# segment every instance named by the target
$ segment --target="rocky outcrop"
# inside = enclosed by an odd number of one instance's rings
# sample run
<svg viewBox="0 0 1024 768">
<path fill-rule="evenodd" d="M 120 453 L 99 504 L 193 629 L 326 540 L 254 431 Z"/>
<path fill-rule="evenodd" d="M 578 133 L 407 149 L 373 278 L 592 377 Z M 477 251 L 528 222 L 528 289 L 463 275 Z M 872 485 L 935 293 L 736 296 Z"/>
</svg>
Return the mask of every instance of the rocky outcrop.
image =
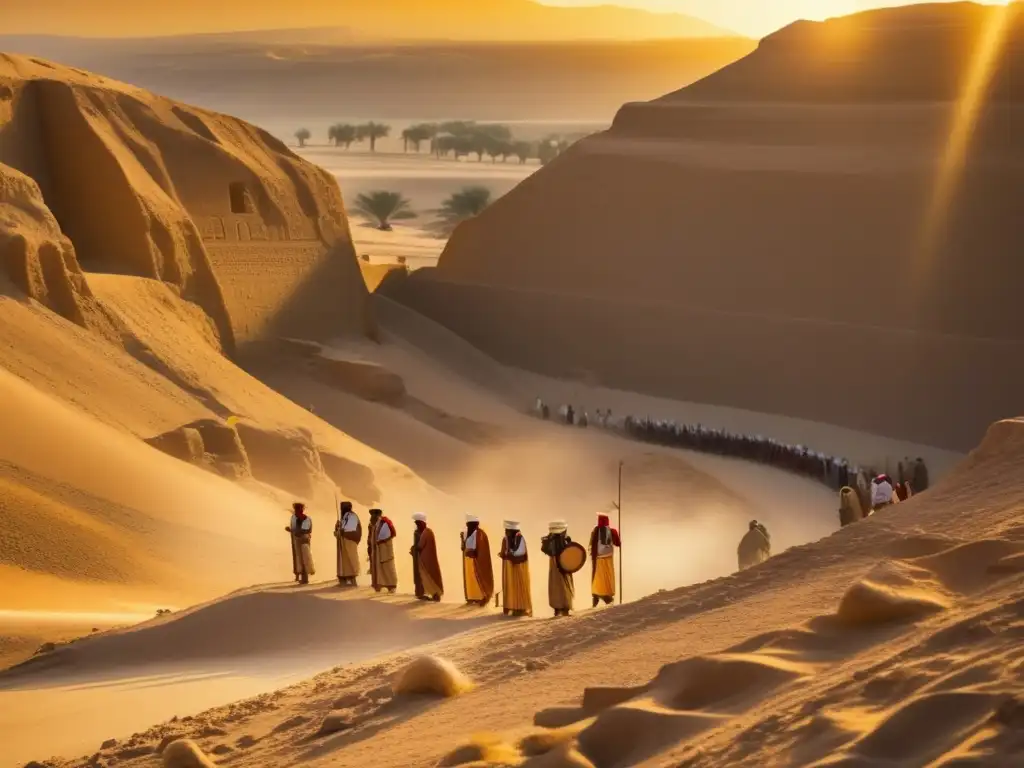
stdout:
<svg viewBox="0 0 1024 768">
<path fill-rule="evenodd" d="M 84 321 L 58 276 L 61 260 L 75 290 L 77 270 L 126 274 L 161 280 L 204 310 L 216 325 L 223 349 L 280 335 L 311 337 L 375 333 L 338 186 L 328 173 L 302 160 L 266 132 L 234 118 L 186 106 L 112 80 L 33 59 L 0 54 L 0 208 L 11 208 L 11 197 L 21 200 L 18 226 L 0 218 L 0 239 L 5 239 L 5 270 L 24 292 L 35 298 L 42 290 L 55 309 L 76 322 Z M 48 238 L 29 248 L 20 245 L 27 215 Z M 43 287 L 32 271 L 49 274 Z"/>
<path fill-rule="evenodd" d="M 317 483 L 324 478 L 324 469 L 318 449 L 310 432 L 306 429 L 282 430 L 265 429 L 242 421 L 236 427 L 239 437 L 247 455 L 253 476 L 258 480 L 305 499 L 311 499 L 315 492 Z"/>
<path fill-rule="evenodd" d="M 253 476 L 248 455 L 239 435 L 234 427 L 214 419 L 202 419 L 145 440 L 147 444 L 175 458 L 205 468 L 231 480 L 241 480 Z"/>
<path fill-rule="evenodd" d="M 455 232 L 434 271 L 388 280 L 378 289 L 451 328 L 501 361 L 564 377 L 582 372 L 609 386 L 816 420 L 948 448 L 968 450 L 993 420 L 1019 414 L 1024 383 L 1024 308 L 1018 296 L 1024 269 L 1019 253 L 1024 224 L 1013 189 L 1024 187 L 1024 137 L 1007 127 L 1024 121 L 1024 9 L 952 4 L 876 11 L 822 23 L 799 22 L 762 41 L 756 52 L 689 87 L 649 103 L 625 105 L 610 131 L 579 143 Z M 965 109 L 964 84 L 986 38 L 1003 39 L 977 110 Z"/>
<path fill-rule="evenodd" d="M 44 203 L 38 186 L 31 178 L 0 162 L 0 277 L 6 276 L 12 286 L 23 294 L 76 323 L 84 324 L 86 312 L 92 309 L 91 295 L 78 264 L 73 246 L 61 232 L 58 224 Z"/>
</svg>

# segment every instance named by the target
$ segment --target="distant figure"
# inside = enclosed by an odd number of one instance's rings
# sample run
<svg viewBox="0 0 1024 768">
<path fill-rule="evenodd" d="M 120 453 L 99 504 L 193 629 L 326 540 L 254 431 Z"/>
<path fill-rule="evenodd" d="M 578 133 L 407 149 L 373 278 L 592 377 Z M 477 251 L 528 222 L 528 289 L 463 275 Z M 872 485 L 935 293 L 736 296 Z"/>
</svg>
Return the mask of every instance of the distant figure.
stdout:
<svg viewBox="0 0 1024 768">
<path fill-rule="evenodd" d="M 610 521 L 608 515 L 598 515 L 598 525 L 592 530 L 589 549 L 592 566 L 592 598 L 594 608 L 602 601 L 606 604 L 612 604 L 616 593 L 616 579 L 614 559 L 614 549 L 621 546 L 619 532 L 615 529 L 610 527 Z"/>
<path fill-rule="evenodd" d="M 766 528 L 756 520 L 751 520 L 748 531 L 741 540 L 737 550 L 739 569 L 744 570 L 767 560 L 771 555 L 770 537 Z"/>
<path fill-rule="evenodd" d="M 557 558 L 572 541 L 567 532 L 567 524 L 563 521 L 549 522 L 549 534 L 542 538 L 541 549 L 543 553 L 549 557 L 548 593 L 549 605 L 553 610 L 555 616 L 569 616 L 573 608 L 574 594 L 574 582 L 573 575 L 562 570 Z"/>
<path fill-rule="evenodd" d="M 872 513 L 879 509 L 892 504 L 893 502 L 894 491 L 892 481 L 888 475 L 884 474 L 879 474 L 871 483 L 871 507 Z"/>
<path fill-rule="evenodd" d="M 536 415 L 543 418 L 543 414 L 546 408 L 545 404 L 541 398 L 537 396 L 535 403 L 534 410 Z"/>
<path fill-rule="evenodd" d="M 436 538 L 433 531 L 427 526 L 426 516 L 420 512 L 411 516 L 415 523 L 414 540 L 410 553 L 413 559 L 413 569 L 415 589 L 415 594 L 418 599 L 440 602 L 443 592 L 443 581 L 437 554 Z"/>
<path fill-rule="evenodd" d="M 284 529 L 291 534 L 293 570 L 297 581 L 301 584 L 309 584 L 309 576 L 316 574 L 310 546 L 312 529 L 312 520 L 305 514 L 305 504 L 295 501 L 289 526 Z"/>
<path fill-rule="evenodd" d="M 912 476 L 912 484 L 915 492 L 919 493 L 928 489 L 929 485 L 929 471 L 922 457 L 918 457 L 914 464 Z"/>
<path fill-rule="evenodd" d="M 909 481 L 898 482 L 894 489 L 896 499 L 900 502 L 907 501 L 912 494 L 910 483 Z"/>
<path fill-rule="evenodd" d="M 550 419 L 550 412 L 549 407 L 545 402 L 542 406 L 541 414 L 541 418 L 546 421 Z"/>
<path fill-rule="evenodd" d="M 394 554 L 394 540 L 396 533 L 393 523 L 388 518 L 383 516 L 382 509 L 371 509 L 368 528 L 367 545 L 370 568 L 371 584 L 377 593 L 386 588 L 389 593 L 394 593 L 397 587 L 397 572 Z"/>
<path fill-rule="evenodd" d="M 842 527 L 846 526 L 859 521 L 864 518 L 863 508 L 857 493 L 855 489 L 846 485 L 839 492 L 840 501 L 839 510 L 840 523 Z"/>
<path fill-rule="evenodd" d="M 504 521 L 505 535 L 502 540 L 499 556 L 502 560 L 502 601 L 504 614 L 516 616 L 532 615 L 532 602 L 528 556 L 526 542 L 520 531 L 519 523 L 514 521 Z"/>
<path fill-rule="evenodd" d="M 567 406 L 566 415 L 566 423 L 569 425 L 573 425 L 575 422 L 575 410 L 571 404 Z"/>
<path fill-rule="evenodd" d="M 480 526 L 479 518 L 467 514 L 466 521 L 466 530 L 462 535 L 463 566 L 465 599 L 468 604 L 486 606 L 494 592 L 494 577 L 488 536 Z"/>
<path fill-rule="evenodd" d="M 336 524 L 334 533 L 336 540 L 336 561 L 338 582 L 342 586 L 356 586 L 359 569 L 359 557 L 358 546 L 362 539 L 362 533 L 361 522 L 354 512 L 350 501 L 343 501 L 340 505 L 340 517 Z"/>
<path fill-rule="evenodd" d="M 577 421 L 578 426 L 583 427 L 587 427 L 589 423 L 589 418 L 587 412 L 584 410 Z"/>
</svg>

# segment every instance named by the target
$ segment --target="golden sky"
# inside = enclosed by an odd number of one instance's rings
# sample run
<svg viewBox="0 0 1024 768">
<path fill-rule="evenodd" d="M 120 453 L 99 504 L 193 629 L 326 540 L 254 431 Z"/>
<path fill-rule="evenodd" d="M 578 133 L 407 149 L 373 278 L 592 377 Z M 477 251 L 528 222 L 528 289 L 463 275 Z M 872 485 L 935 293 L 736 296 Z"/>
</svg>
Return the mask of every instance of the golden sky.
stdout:
<svg viewBox="0 0 1024 768">
<path fill-rule="evenodd" d="M 592 5 L 606 2 L 618 5 L 638 7 L 653 10 L 685 13 L 694 15 L 742 34 L 759 37 L 771 32 L 797 19 L 822 20 L 829 17 L 847 14 L 872 8 L 914 4 L 927 0 L 701 0 L 539 0 L 548 5 Z M 1007 5 L 1011 0 L 983 0 L 984 4 Z M 937 0 L 944 3 L 953 0 Z"/>
</svg>

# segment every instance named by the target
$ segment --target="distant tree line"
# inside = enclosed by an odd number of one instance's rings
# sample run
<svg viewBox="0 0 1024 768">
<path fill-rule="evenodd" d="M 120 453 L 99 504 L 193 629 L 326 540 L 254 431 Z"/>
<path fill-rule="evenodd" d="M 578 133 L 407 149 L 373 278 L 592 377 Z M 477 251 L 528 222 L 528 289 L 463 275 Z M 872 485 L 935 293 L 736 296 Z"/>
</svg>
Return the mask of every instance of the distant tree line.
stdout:
<svg viewBox="0 0 1024 768">
<path fill-rule="evenodd" d="M 551 134 L 538 141 L 528 141 L 516 139 L 510 127 L 502 124 L 480 123 L 473 121 L 450 121 L 439 123 L 422 123 L 411 126 L 402 131 L 403 151 L 419 153 L 425 149 L 437 158 L 451 158 L 455 160 L 475 155 L 479 162 L 487 155 L 495 163 L 500 157 L 503 163 L 514 157 L 522 165 L 535 158 L 542 164 L 550 162 L 573 143 L 588 134 Z M 375 151 L 377 141 L 391 135 L 391 126 L 372 121 L 364 124 L 337 123 L 328 128 L 328 139 L 336 146 L 348 149 L 353 145 L 368 141 L 370 152 Z M 304 147 L 311 137 L 309 129 L 301 128 L 294 133 L 300 147 Z"/>
</svg>

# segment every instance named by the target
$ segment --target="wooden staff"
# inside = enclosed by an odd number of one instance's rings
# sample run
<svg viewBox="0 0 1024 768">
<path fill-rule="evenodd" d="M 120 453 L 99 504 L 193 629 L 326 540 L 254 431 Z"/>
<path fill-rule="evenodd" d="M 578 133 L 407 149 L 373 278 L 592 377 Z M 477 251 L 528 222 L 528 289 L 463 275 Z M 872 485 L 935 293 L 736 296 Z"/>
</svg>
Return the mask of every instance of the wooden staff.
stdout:
<svg viewBox="0 0 1024 768">
<path fill-rule="evenodd" d="M 619 555 L 619 600 L 620 606 L 623 602 L 623 560 L 621 540 L 622 528 L 622 509 L 621 505 L 622 497 L 622 476 L 623 462 L 620 460 L 618 467 L 618 500 L 616 505 L 618 516 L 618 526 L 620 538 Z"/>
</svg>

